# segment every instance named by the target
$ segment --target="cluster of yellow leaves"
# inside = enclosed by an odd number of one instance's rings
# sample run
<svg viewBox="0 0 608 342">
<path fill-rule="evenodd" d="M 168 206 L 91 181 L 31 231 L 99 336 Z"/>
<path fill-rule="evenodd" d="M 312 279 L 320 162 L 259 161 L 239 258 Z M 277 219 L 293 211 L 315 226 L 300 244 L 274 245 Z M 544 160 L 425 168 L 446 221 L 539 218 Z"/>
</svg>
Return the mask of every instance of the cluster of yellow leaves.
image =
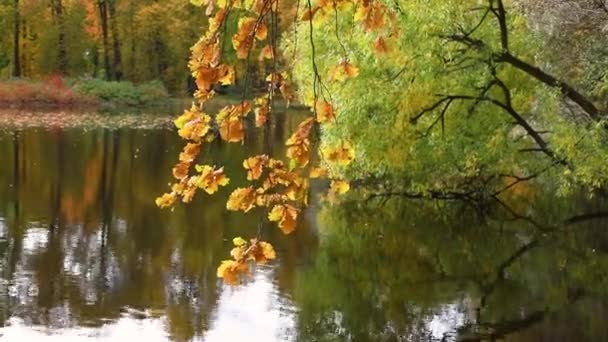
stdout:
<svg viewBox="0 0 608 342">
<path fill-rule="evenodd" d="M 385 24 L 385 17 L 387 13 L 387 8 L 382 2 L 378 1 L 367 0 L 363 0 L 356 10 L 354 20 L 362 22 L 363 28 L 367 31 L 376 30 L 384 28 Z"/>
<path fill-rule="evenodd" d="M 188 174 L 193 161 L 180 161 L 173 169 L 173 175 L 179 181 L 171 186 L 171 192 L 162 195 L 156 199 L 156 205 L 162 208 L 172 207 L 180 196 L 183 202 L 187 203 L 191 202 L 198 188 L 202 189 L 210 195 L 218 191 L 219 187 L 225 186 L 229 183 L 229 179 L 224 173 L 223 168 L 216 168 L 208 165 L 196 166 L 195 168 L 198 173 L 191 176 Z M 187 154 L 184 150 L 180 155 Z M 185 149 L 193 145 L 188 144 Z"/>
<path fill-rule="evenodd" d="M 258 98 L 254 100 L 256 107 L 254 111 L 255 113 L 255 124 L 257 128 L 264 126 L 268 119 L 268 115 L 269 115 L 271 110 L 270 103 L 270 98 L 268 94 Z"/>
<path fill-rule="evenodd" d="M 248 17 L 244 17 L 239 20 L 237 33 L 235 33 L 232 39 L 233 46 L 236 52 L 237 58 L 242 59 L 247 58 L 254 47 L 254 37 L 258 40 L 262 41 L 262 40 L 266 39 L 268 32 L 266 25 L 262 21 L 262 17 L 257 18 Z"/>
<path fill-rule="evenodd" d="M 249 264 L 252 262 L 258 264 L 264 264 L 276 258 L 276 254 L 273 247 L 270 243 L 253 239 L 247 241 L 239 237 L 233 239 L 234 248 L 230 252 L 232 259 L 230 260 L 223 260 L 217 270 L 217 278 L 223 278 L 224 282 L 231 285 L 235 285 L 240 283 L 241 277 L 249 273 Z"/>
<path fill-rule="evenodd" d="M 248 187 L 246 188 L 238 188 L 233 191 L 230 195 L 226 206 L 228 210 L 237 211 L 242 211 L 247 212 L 255 207 L 256 199 L 256 190 L 252 187 Z"/>
<path fill-rule="evenodd" d="M 196 98 L 201 101 L 206 101 L 214 95 L 213 88 L 215 84 L 229 85 L 234 83 L 235 79 L 235 74 L 234 67 L 220 63 L 221 51 L 221 44 L 218 33 L 225 19 L 227 14 L 225 9 L 220 9 L 215 15 L 210 18 L 210 25 L 207 34 L 200 39 L 191 49 L 192 53 L 189 63 L 189 67 L 196 82 L 198 90 L 195 94 Z"/>
<path fill-rule="evenodd" d="M 258 59 L 261 61 L 266 59 L 270 59 L 270 60 L 275 58 L 275 53 L 273 48 L 271 45 L 267 44 L 261 50 Z"/>
<path fill-rule="evenodd" d="M 268 164 L 269 158 L 267 155 L 260 155 L 251 157 L 243 161 L 243 166 L 247 171 L 247 179 L 251 181 L 260 179 L 264 170 L 264 167 Z"/>
<path fill-rule="evenodd" d="M 173 122 L 178 129 L 178 135 L 184 139 L 199 142 L 206 136 L 210 129 L 211 117 L 204 113 L 196 106 L 192 105 L 191 109 L 186 111 Z"/>
<path fill-rule="evenodd" d="M 257 189 L 252 186 L 244 188 L 238 188 L 231 193 L 226 206 L 228 210 L 247 212 L 255 207 L 273 207 L 269 214 L 270 221 L 277 221 L 280 229 L 287 235 L 295 230 L 299 209 L 292 204 L 302 202 L 306 206 L 309 182 L 297 172 L 287 170 L 283 162 L 264 155 L 259 155 L 248 158 L 243 162 L 243 166 L 247 172 L 247 179 L 251 181 L 260 181 L 260 185 Z"/>
<path fill-rule="evenodd" d="M 339 196 L 344 194 L 350 190 L 350 185 L 348 182 L 341 180 L 332 180 L 330 184 L 330 189 L 327 195 L 327 199 L 331 202 L 335 202 Z"/>
<path fill-rule="evenodd" d="M 237 31 L 232 37 L 232 44 L 238 59 L 249 59 L 258 42 L 263 44 L 258 57 L 260 63 L 277 58 L 275 47 L 267 42 L 269 31 L 265 19 L 269 12 L 278 10 L 278 1 L 271 0 L 190 0 L 196 5 L 205 6 L 209 21 L 208 32 L 193 46 L 189 66 L 197 86 L 195 97 L 198 103 L 175 120 L 179 136 L 188 142 L 179 155 L 179 160 L 172 171 L 176 182 L 171 185 L 171 191 L 157 198 L 156 203 L 160 208 L 172 207 L 178 199 L 190 203 L 198 188 L 211 195 L 230 182 L 222 167 L 194 164 L 204 142 L 213 140 L 217 134 L 226 142 L 243 143 L 245 135 L 244 118 L 251 112 L 255 112 L 255 125 L 260 128 L 267 124 L 272 110 L 274 94 L 279 92 L 288 104 L 296 98 L 287 73 L 274 70 L 266 78 L 269 93 L 253 100 L 223 107 L 214 118 L 203 112 L 204 105 L 214 94 L 215 85 L 230 85 L 235 83 L 235 67 L 221 62 L 222 34 L 229 13 L 234 7 L 239 17 Z M 247 212 L 257 207 L 266 208 L 269 221 L 275 222 L 286 235 L 296 230 L 300 210 L 308 204 L 309 178 L 330 178 L 330 171 L 324 167 L 310 167 L 311 151 L 311 133 L 316 124 L 330 124 L 336 121 L 336 110 L 332 104 L 322 99 L 315 98 L 313 111 L 316 117 L 303 120 L 286 142 L 289 167 L 283 162 L 264 155 L 253 156 L 243 161 L 243 166 L 252 185 L 235 189 L 230 195 L 226 204 L 227 210 Z M 248 241 L 241 238 L 235 238 L 230 260 L 224 260 L 217 270 L 217 275 L 229 284 L 238 284 L 242 276 L 248 273 L 250 263 L 262 264 L 277 257 L 270 243 L 252 239 Z M 366 31 L 379 30 L 390 16 L 384 4 L 370 0 L 363 0 L 356 9 L 355 20 L 360 21 Z M 321 20 L 353 5 L 353 0 L 320 0 L 302 15 L 301 20 Z M 336 146 L 326 146 L 318 152 L 326 164 L 349 165 L 355 157 L 354 147 L 347 141 L 342 141 Z M 329 71 L 329 80 L 341 82 L 358 76 L 360 70 L 344 56 L 338 64 Z M 346 181 L 333 179 L 330 183 L 330 188 L 327 196 L 331 201 L 350 190 L 350 185 Z M 379 54 L 387 54 L 390 49 L 384 37 L 380 36 L 374 41 L 374 50 Z"/>
<path fill-rule="evenodd" d="M 305 21 L 309 21 L 314 19 L 315 21 L 320 22 L 331 16 L 335 13 L 335 10 L 342 11 L 351 8 L 353 4 L 353 0 L 319 0 L 315 5 L 310 8 L 306 8 L 303 14 L 300 18 L 300 20 Z"/>
</svg>

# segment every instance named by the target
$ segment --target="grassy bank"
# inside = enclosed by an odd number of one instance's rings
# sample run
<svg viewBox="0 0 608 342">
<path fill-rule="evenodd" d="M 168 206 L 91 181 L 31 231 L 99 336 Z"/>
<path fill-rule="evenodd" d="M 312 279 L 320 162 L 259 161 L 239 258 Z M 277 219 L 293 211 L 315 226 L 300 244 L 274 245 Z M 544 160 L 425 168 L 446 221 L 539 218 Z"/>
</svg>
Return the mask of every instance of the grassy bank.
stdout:
<svg viewBox="0 0 608 342">
<path fill-rule="evenodd" d="M 42 80 L 14 79 L 0 81 L 0 107 L 38 107 L 42 106 L 65 107 L 129 106 L 152 106 L 166 102 L 170 98 L 166 89 L 160 81 L 154 81 L 137 85 L 130 82 L 112 82 L 96 79 L 64 79 L 58 76 L 53 76 Z"/>
</svg>

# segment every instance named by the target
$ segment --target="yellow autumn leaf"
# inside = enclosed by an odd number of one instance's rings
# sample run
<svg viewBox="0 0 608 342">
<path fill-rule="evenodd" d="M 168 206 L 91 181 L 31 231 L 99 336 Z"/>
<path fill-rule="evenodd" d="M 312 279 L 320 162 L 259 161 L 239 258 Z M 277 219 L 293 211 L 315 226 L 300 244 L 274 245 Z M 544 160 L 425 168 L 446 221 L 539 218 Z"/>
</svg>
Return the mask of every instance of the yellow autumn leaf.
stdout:
<svg viewBox="0 0 608 342">
<path fill-rule="evenodd" d="M 157 198 L 156 197 L 155 204 L 160 208 L 167 208 L 173 206 L 176 201 L 177 197 L 177 194 L 173 192 L 169 193 L 166 193 L 161 196 Z"/>
<path fill-rule="evenodd" d="M 239 276 L 248 272 L 248 267 L 246 263 L 233 260 L 224 260 L 220 265 L 217 270 L 217 277 L 222 278 L 226 284 L 232 285 L 236 285 L 240 283 Z"/>
<path fill-rule="evenodd" d="M 229 197 L 228 201 L 226 206 L 228 210 L 237 211 L 241 210 L 242 211 L 247 212 L 255 207 L 256 193 L 252 186 L 245 188 L 238 188 L 233 191 Z"/>
<path fill-rule="evenodd" d="M 288 139 L 285 144 L 287 146 L 298 144 L 307 139 L 314 124 L 314 118 L 308 118 L 299 124 L 299 125 L 295 132 Z"/>
<path fill-rule="evenodd" d="M 350 185 L 348 182 L 341 180 L 332 180 L 330 186 L 330 191 L 338 195 L 340 195 L 344 194 L 350 190 Z"/>
<path fill-rule="evenodd" d="M 225 176 L 223 168 L 215 169 L 213 167 L 206 165 L 201 166 L 197 166 L 196 168 L 200 173 L 195 184 L 202 189 L 209 194 L 217 192 L 220 186 L 226 186 L 229 182 L 229 178 Z"/>
<path fill-rule="evenodd" d="M 355 157 L 355 151 L 351 143 L 347 141 L 342 141 L 336 146 L 326 146 L 322 148 L 320 152 L 323 158 L 328 162 L 337 164 L 343 166 L 349 165 Z"/>
<path fill-rule="evenodd" d="M 318 178 L 327 178 L 329 175 L 329 171 L 324 167 L 312 167 L 309 173 L 309 177 L 313 179 Z"/>
<path fill-rule="evenodd" d="M 206 136 L 210 129 L 211 116 L 201 112 L 198 108 L 194 107 L 175 120 L 175 123 L 178 128 L 178 135 L 184 139 L 199 142 Z"/>
<path fill-rule="evenodd" d="M 222 68 L 219 76 L 217 82 L 222 85 L 229 85 L 234 84 L 235 80 L 235 70 L 233 66 L 222 65 Z"/>
<path fill-rule="evenodd" d="M 272 260 L 276 258 L 276 253 L 274 250 L 273 246 L 269 243 L 262 241 L 253 240 L 252 246 L 252 253 L 251 257 L 256 263 L 261 264 L 265 264 L 268 260 Z"/>
<path fill-rule="evenodd" d="M 221 138 L 228 142 L 242 142 L 244 138 L 245 134 L 244 124 L 240 118 L 236 117 L 231 117 L 233 118 L 228 118 L 219 122 L 220 134 Z"/>
<path fill-rule="evenodd" d="M 270 111 L 270 104 L 269 97 L 270 96 L 266 95 L 261 97 L 256 98 L 254 102 L 256 106 L 254 110 L 255 116 L 255 126 L 259 128 L 263 126 L 267 122 Z"/>
<path fill-rule="evenodd" d="M 235 246 L 241 246 L 247 244 L 247 241 L 241 237 L 234 237 L 232 241 Z"/>
</svg>

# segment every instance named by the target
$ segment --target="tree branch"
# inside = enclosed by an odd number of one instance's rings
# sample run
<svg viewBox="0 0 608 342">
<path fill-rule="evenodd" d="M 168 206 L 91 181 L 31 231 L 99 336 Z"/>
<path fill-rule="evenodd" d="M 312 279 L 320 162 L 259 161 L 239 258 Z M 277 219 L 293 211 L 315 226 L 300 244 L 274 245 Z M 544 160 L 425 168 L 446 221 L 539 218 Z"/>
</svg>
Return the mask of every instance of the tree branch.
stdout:
<svg viewBox="0 0 608 342">
<path fill-rule="evenodd" d="M 563 95 L 577 104 L 593 119 L 597 121 L 603 119 L 598 108 L 594 104 L 591 100 L 579 92 L 567 83 L 558 79 L 535 66 L 522 60 L 508 52 L 499 53 L 494 55 L 494 61 L 506 63 L 527 74 L 539 81 L 549 86 L 558 88 Z"/>
</svg>

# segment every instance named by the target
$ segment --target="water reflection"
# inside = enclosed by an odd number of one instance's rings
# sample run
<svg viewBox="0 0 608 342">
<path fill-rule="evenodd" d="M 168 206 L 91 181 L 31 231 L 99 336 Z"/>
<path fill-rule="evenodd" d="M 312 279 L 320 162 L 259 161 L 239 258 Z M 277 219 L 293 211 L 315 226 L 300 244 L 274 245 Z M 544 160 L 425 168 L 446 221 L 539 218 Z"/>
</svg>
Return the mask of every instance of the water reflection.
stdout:
<svg viewBox="0 0 608 342">
<path fill-rule="evenodd" d="M 244 215 L 225 211 L 226 190 L 213 197 L 199 196 L 192 205 L 178 207 L 173 211 L 159 211 L 152 200 L 164 190 L 181 143 L 169 129 L 132 128 L 30 127 L 0 130 L 0 278 L 0 337 L 4 340 L 78 341 L 141 338 L 151 341 L 238 341 L 450 341 L 454 340 L 561 341 L 608 341 L 608 331 L 604 323 L 608 309 L 607 284 L 608 221 L 600 215 L 584 216 L 608 209 L 607 200 L 579 197 L 559 200 L 549 191 L 523 186 L 487 209 L 460 203 L 424 202 L 395 199 L 355 200 L 332 207 L 312 207 L 296 234 L 285 238 L 275 227 L 266 228 L 264 237 L 276 245 L 279 261 L 260 268 L 243 287 L 225 287 L 216 277 L 216 267 L 229 251 L 234 235 L 251 236 L 262 212 Z M 240 161 L 263 150 L 263 136 L 250 136 L 247 146 L 211 144 L 206 147 L 207 161 L 225 165 L 234 187 L 246 182 Z M 298 124 L 291 113 L 276 121 L 271 134 L 276 154 L 283 154 L 281 142 Z"/>
<path fill-rule="evenodd" d="M 219 340 L 236 332 L 279 340 L 293 333 L 294 318 L 290 300 L 279 289 L 290 288 L 288 273 L 295 269 L 294 263 L 311 250 L 316 241 L 306 223 L 296 237 L 299 247 L 273 229 L 268 229 L 267 239 L 274 241 L 281 253 L 281 264 L 262 270 L 244 287 L 236 289 L 224 287 L 216 277 L 216 266 L 228 255 L 233 235 L 254 235 L 256 217 L 227 213 L 225 209 L 226 192 L 212 198 L 201 196 L 191 205 L 178 207 L 172 212 L 158 210 L 152 201 L 165 190 L 172 166 L 182 144 L 169 129 L 154 129 L 54 127 L 50 128 L 27 127 L 19 130 L 0 131 L 0 184 L 6 184 L 0 190 L 0 252 L 2 256 L 0 294 L 0 320 L 7 326 L 0 331 L 4 339 L 26 336 L 30 339 L 79 336 L 111 340 L 125 329 L 134 334 L 144 330 L 158 339 L 188 340 L 192 339 Z M 261 138 L 254 137 L 246 150 L 236 146 L 220 145 L 208 146 L 207 154 L 216 162 L 225 163 L 234 184 L 244 183 L 245 176 L 240 163 L 246 157 L 261 150 Z M 275 127 L 274 138 L 283 140 L 284 127 Z M 247 330 L 228 328 L 238 319 Z"/>
<path fill-rule="evenodd" d="M 311 266 L 297 274 L 296 303 L 300 309 L 299 328 L 301 339 L 307 341 L 345 340 L 350 341 L 470 341 L 493 340 L 520 341 L 608 341 L 608 330 L 603 324 L 608 313 L 607 279 L 608 261 L 608 220 L 599 218 L 607 215 L 573 216 L 608 208 L 605 200 L 588 201 L 583 198 L 558 199 L 516 195 L 504 199 L 503 205 L 515 204 L 507 210 L 499 206 L 483 212 L 460 203 L 450 204 L 395 200 L 384 202 L 357 201 L 326 209 L 321 212 L 322 245 Z M 513 216 L 516 207 L 535 218 Z"/>
</svg>

